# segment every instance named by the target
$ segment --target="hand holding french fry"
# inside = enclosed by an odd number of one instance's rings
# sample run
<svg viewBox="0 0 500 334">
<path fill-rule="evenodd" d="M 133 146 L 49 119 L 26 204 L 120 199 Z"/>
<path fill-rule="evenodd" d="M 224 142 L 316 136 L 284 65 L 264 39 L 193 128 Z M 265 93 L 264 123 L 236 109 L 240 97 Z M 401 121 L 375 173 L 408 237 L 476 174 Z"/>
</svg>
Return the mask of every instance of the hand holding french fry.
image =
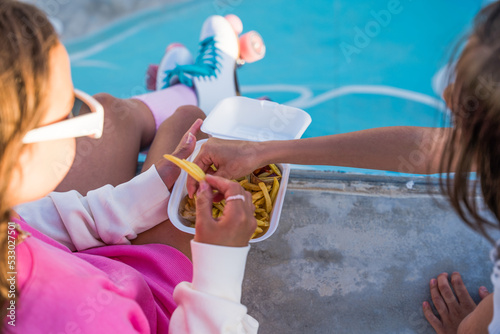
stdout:
<svg viewBox="0 0 500 334">
<path fill-rule="evenodd" d="M 254 215 L 255 207 L 252 201 L 252 196 L 237 183 L 220 177 L 206 175 L 205 179 L 200 182 L 200 186 L 196 198 L 196 230 L 194 240 L 198 242 L 223 246 L 234 247 L 244 247 L 248 245 L 249 241 L 256 229 L 257 225 L 257 221 Z M 224 196 L 226 203 L 225 210 L 220 218 L 214 219 L 212 215 L 213 193 L 213 189 L 217 190 Z"/>
<path fill-rule="evenodd" d="M 216 138 L 210 138 L 201 148 L 199 153 L 193 162 L 199 166 L 205 173 L 229 179 L 235 179 L 249 174 L 257 168 L 266 164 L 260 161 L 262 154 L 257 148 L 259 143 L 234 140 L 224 140 Z M 187 185 L 188 193 L 191 198 L 198 188 L 198 182 L 192 178 L 188 178 Z M 212 164 L 216 167 L 217 171 L 211 169 Z"/>
<path fill-rule="evenodd" d="M 197 119 L 190 128 L 184 135 L 172 155 L 173 156 L 179 159 L 184 159 L 189 157 L 192 153 L 196 145 L 196 136 L 199 131 L 201 126 L 203 122 L 201 119 Z M 162 159 L 156 163 L 155 162 L 155 166 L 159 175 L 169 190 L 172 191 L 172 188 L 180 173 L 180 169 L 172 162 L 165 159 Z"/>
</svg>

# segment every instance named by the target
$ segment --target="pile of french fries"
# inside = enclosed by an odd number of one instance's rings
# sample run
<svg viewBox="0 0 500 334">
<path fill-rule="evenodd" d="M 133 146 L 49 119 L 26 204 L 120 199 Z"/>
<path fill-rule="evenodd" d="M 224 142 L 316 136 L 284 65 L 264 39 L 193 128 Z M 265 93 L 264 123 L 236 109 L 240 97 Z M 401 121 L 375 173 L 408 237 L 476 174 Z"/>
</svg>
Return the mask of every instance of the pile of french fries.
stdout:
<svg viewBox="0 0 500 334">
<path fill-rule="evenodd" d="M 242 178 L 233 181 L 237 182 L 246 190 L 252 194 L 252 201 L 255 206 L 255 211 L 254 215 L 257 221 L 257 227 L 252 237 L 255 238 L 264 234 L 268 229 L 270 225 L 270 215 L 277 197 L 280 186 L 281 172 L 275 164 L 270 165 L 257 169 L 251 174 Z M 191 223 L 191 227 L 195 227 L 196 215 L 196 209 L 195 200 L 186 196 L 181 203 L 179 210 L 180 215 L 185 219 Z M 222 217 L 226 204 L 225 200 L 213 204 L 212 211 L 212 215 L 215 219 Z"/>
</svg>

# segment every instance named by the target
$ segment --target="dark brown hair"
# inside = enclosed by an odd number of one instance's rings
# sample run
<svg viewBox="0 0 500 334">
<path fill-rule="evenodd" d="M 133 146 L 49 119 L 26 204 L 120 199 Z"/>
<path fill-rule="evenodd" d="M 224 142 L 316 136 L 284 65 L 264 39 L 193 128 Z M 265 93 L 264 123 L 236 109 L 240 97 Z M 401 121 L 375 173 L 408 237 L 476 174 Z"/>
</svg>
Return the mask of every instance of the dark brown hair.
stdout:
<svg viewBox="0 0 500 334">
<path fill-rule="evenodd" d="M 58 42 L 57 36 L 52 26 L 43 12 L 31 5 L 12 0 L 0 0 L 0 151 L 0 301 L 2 325 L 7 311 L 4 306 L 8 301 L 9 284 L 7 280 L 7 272 L 15 271 L 7 268 L 7 224 L 10 219 L 12 203 L 8 191 L 12 176 L 18 162 L 23 146 L 22 140 L 25 134 L 39 124 L 45 113 L 44 105 L 49 83 L 49 52 Z"/>
<path fill-rule="evenodd" d="M 449 196 L 452 205 L 467 225 L 487 238 L 490 242 L 494 242 L 488 231 L 490 227 L 500 229 L 500 67 L 500 2 L 495 2 L 481 10 L 475 19 L 474 26 L 466 45 L 456 63 L 455 69 L 456 79 L 450 97 L 450 105 L 454 127 L 446 145 L 441 163 L 441 171 L 445 172 L 446 177 L 441 184 L 443 192 Z M 484 203 L 494 217 L 484 209 Z M 475 170 L 476 176 L 472 175 Z"/>
</svg>

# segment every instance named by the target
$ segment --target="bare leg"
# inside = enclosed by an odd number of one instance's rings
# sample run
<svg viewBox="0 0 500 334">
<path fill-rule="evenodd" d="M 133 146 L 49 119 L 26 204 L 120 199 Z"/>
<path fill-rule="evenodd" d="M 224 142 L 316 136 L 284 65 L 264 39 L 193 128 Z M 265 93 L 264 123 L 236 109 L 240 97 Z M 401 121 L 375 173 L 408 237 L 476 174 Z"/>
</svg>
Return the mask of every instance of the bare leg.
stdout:
<svg viewBox="0 0 500 334">
<path fill-rule="evenodd" d="M 149 169 L 154 163 L 163 158 L 163 155 L 167 153 L 172 153 L 178 145 L 180 140 L 192 124 L 198 119 L 205 119 L 205 115 L 202 110 L 197 107 L 190 105 L 186 105 L 177 109 L 174 114 L 161 124 L 157 131 L 149 150 L 148 154 L 143 166 L 142 171 Z M 204 139 L 208 136 L 200 132 L 197 136 L 197 140 Z"/>
<path fill-rule="evenodd" d="M 161 158 L 163 154 L 173 152 L 184 134 L 198 117 L 204 119 L 205 115 L 199 108 L 192 106 L 179 107 L 155 132 L 155 121 L 150 110 L 143 102 L 133 99 L 124 100 L 116 98 L 108 94 L 99 94 L 94 97 L 102 104 L 105 110 L 105 119 L 103 135 L 100 139 L 82 138 L 77 139 L 77 154 L 69 173 L 55 191 L 61 191 L 76 190 L 83 194 L 107 184 L 116 185 L 129 181 L 135 176 L 137 165 L 137 157 L 140 150 L 150 145 L 151 146 L 142 171 L 146 170 Z M 179 250 L 191 258 L 190 245 L 189 243 L 193 236 L 180 231 L 167 220 L 152 229 L 141 234 L 134 240 L 134 244 L 160 243 L 169 245 Z M 206 137 L 198 134 L 198 139 Z"/>
<path fill-rule="evenodd" d="M 173 115 L 160 125 L 150 149 L 146 160 L 143 167 L 143 171 L 149 168 L 152 164 L 161 159 L 163 154 L 174 151 L 180 140 L 189 127 L 199 118 L 204 119 L 205 115 L 199 108 L 192 106 L 182 106 Z M 177 249 L 184 253 L 189 258 L 191 258 L 190 242 L 194 236 L 180 231 L 168 220 L 145 232 L 141 233 L 137 238 L 132 241 L 133 244 L 142 244 L 159 243 L 168 245 Z M 207 138 L 205 134 L 198 134 L 197 139 Z M 177 140 L 173 140 L 174 136 Z"/>
<path fill-rule="evenodd" d="M 137 156 L 142 147 L 147 147 L 152 141 L 155 134 L 155 122 L 150 110 L 142 102 L 132 99 L 119 99 L 107 94 L 98 94 L 94 97 L 104 106 L 105 116 L 103 136 L 98 140 L 84 137 L 77 139 L 76 156 L 69 173 L 55 191 L 63 191 L 76 190 L 83 194 L 107 184 L 116 185 L 126 182 L 135 176 L 137 165 Z"/>
</svg>

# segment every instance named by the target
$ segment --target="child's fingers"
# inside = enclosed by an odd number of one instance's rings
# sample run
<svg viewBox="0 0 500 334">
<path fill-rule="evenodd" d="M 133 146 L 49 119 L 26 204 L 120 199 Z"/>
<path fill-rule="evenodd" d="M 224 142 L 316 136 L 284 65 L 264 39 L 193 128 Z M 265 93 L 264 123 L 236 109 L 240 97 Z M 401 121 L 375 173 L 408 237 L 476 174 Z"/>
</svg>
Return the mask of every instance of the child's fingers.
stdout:
<svg viewBox="0 0 500 334">
<path fill-rule="evenodd" d="M 193 198 L 193 196 L 198 190 L 198 182 L 191 177 L 188 177 L 186 184 L 186 186 L 188 193 L 189 198 Z"/>
<path fill-rule="evenodd" d="M 452 285 L 459 302 L 461 306 L 467 306 L 472 308 L 476 305 L 475 304 L 469 293 L 466 288 L 460 275 L 458 272 L 454 272 L 451 277 L 451 283 Z"/>
<path fill-rule="evenodd" d="M 439 275 L 437 279 L 437 283 L 439 290 L 440 295 L 441 295 L 445 302 L 448 310 L 458 308 L 458 303 L 456 298 L 452 290 L 448 280 L 448 273 L 444 273 Z"/>
<path fill-rule="evenodd" d="M 199 132 L 201 127 L 203 123 L 203 120 L 201 119 L 197 119 L 192 125 L 188 131 L 185 135 L 185 136 L 189 133 L 196 136 L 198 132 Z"/>
<path fill-rule="evenodd" d="M 196 143 L 196 138 L 193 134 L 189 133 L 186 133 L 186 134 L 181 141 L 175 150 L 172 154 L 174 156 L 181 159 L 185 159 L 189 157 L 192 153 L 194 150 Z"/>
<path fill-rule="evenodd" d="M 202 145 L 198 154 L 195 158 L 194 157 L 193 163 L 197 164 L 205 173 L 209 172 L 211 169 L 210 167 L 212 163 L 205 163 L 206 159 L 204 158 L 205 154 L 204 147 L 205 145 L 206 144 Z M 189 197 L 192 198 L 195 193 L 197 192 L 198 188 L 198 182 L 192 178 L 188 178 L 186 185 Z"/>
<path fill-rule="evenodd" d="M 429 303 L 427 302 L 423 302 L 422 309 L 423 307 L 423 312 L 425 317 L 429 323 L 437 333 L 442 333 L 443 329 L 443 326 L 441 322 L 434 314 Z"/>
<path fill-rule="evenodd" d="M 213 197 L 211 188 L 206 182 L 202 181 L 200 184 L 199 191 L 197 192 L 196 207 L 196 228 L 204 228 L 205 225 L 213 222 L 212 211 Z"/>
<path fill-rule="evenodd" d="M 197 119 L 191 126 L 189 130 L 184 134 L 181 140 L 172 154 L 173 155 L 179 158 L 184 159 L 190 156 L 195 148 L 196 142 L 196 135 L 200 129 L 203 122 L 201 119 Z"/>
<path fill-rule="evenodd" d="M 432 302 L 433 302 L 436 309 L 440 315 L 445 315 L 448 313 L 448 309 L 442 297 L 438 288 L 438 284 L 436 279 L 431 279 L 430 284 L 430 290 Z"/>
<path fill-rule="evenodd" d="M 246 199 L 245 201 L 246 207 L 247 212 L 253 217 L 254 217 L 254 213 L 256 208 L 253 202 L 252 201 L 252 196 L 250 192 L 247 191 L 246 190 L 244 195 Z"/>
<path fill-rule="evenodd" d="M 225 195 L 227 199 L 228 195 L 229 196 L 243 193 L 243 189 L 239 184 L 235 182 L 221 177 L 209 175 L 206 175 L 205 181 L 214 188 Z"/>
<path fill-rule="evenodd" d="M 193 142 L 196 143 L 196 139 L 195 137 L 200 130 L 202 123 L 203 125 L 203 120 L 199 119 L 197 119 L 183 136 L 180 142 L 175 151 L 176 152 L 182 148 L 188 142 L 188 138 L 190 138 L 191 139 L 189 143 Z"/>
<path fill-rule="evenodd" d="M 479 289 L 479 295 L 481 299 L 482 300 L 490 294 L 490 293 L 486 287 L 485 286 L 481 286 Z"/>
</svg>

